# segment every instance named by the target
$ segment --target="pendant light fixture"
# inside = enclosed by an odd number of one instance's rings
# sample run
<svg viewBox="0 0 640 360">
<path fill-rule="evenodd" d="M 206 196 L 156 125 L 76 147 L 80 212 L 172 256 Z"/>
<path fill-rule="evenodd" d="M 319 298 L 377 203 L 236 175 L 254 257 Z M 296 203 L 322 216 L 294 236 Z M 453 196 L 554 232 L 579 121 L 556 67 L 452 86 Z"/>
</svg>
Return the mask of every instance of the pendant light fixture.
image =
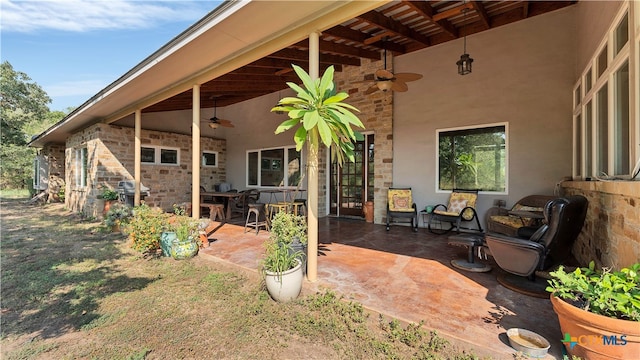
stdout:
<svg viewBox="0 0 640 360">
<path fill-rule="evenodd" d="M 472 72 L 472 64 L 473 60 L 466 51 L 466 34 L 463 40 L 463 53 L 460 58 L 456 63 L 458 67 L 458 72 L 460 75 L 464 75 L 468 74 Z M 466 1 L 464 1 L 465 7 L 463 10 L 464 20 L 466 20 L 466 14 L 468 10 L 466 7 Z"/>
</svg>

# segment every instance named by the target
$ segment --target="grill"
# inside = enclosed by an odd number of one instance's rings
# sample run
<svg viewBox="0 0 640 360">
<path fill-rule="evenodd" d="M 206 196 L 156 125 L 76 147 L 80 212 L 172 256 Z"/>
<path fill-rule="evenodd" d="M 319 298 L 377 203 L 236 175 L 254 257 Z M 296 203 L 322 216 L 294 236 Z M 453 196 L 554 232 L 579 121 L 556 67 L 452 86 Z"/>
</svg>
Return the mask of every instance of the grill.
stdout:
<svg viewBox="0 0 640 360">
<path fill-rule="evenodd" d="M 135 181 L 131 180 L 118 181 L 118 186 L 119 200 L 124 203 L 128 205 L 133 207 L 134 205 L 135 185 Z M 143 201 L 145 197 L 150 195 L 150 189 L 141 183 L 140 186 L 140 197 Z"/>
</svg>

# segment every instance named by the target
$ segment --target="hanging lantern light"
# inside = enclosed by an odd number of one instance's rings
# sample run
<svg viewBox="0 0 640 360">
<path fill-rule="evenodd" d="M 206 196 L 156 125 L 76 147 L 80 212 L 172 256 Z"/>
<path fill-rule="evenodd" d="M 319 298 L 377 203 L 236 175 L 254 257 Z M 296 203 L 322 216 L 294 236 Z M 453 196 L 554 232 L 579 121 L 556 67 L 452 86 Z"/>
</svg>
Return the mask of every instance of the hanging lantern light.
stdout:
<svg viewBox="0 0 640 360">
<path fill-rule="evenodd" d="M 460 58 L 456 63 L 458 68 L 458 72 L 460 75 L 464 75 L 468 74 L 472 72 L 472 63 L 474 60 L 467 54 L 466 47 L 466 34 L 463 39 L 463 53 Z M 469 10 L 466 8 L 463 9 L 464 18 L 466 21 L 466 12 Z"/>
</svg>

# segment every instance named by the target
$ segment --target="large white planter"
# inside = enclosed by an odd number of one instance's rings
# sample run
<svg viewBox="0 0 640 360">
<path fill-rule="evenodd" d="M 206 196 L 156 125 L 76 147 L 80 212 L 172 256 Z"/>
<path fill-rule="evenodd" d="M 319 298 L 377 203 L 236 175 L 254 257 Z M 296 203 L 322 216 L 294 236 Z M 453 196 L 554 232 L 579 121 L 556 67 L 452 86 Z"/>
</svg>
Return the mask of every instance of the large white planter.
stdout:
<svg viewBox="0 0 640 360">
<path fill-rule="evenodd" d="M 302 264 L 300 260 L 296 258 L 297 264 L 295 267 L 280 274 L 268 271 L 265 272 L 265 281 L 268 292 L 273 299 L 280 302 L 286 302 L 297 298 L 301 291 L 303 278 Z"/>
</svg>

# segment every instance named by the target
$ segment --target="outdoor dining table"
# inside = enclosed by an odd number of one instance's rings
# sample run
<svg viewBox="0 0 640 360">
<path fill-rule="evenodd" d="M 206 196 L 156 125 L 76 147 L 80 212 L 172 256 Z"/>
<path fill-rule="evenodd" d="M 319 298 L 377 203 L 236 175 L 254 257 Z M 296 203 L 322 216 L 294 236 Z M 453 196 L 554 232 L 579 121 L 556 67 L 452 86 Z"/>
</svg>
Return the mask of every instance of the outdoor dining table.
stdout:
<svg viewBox="0 0 640 360">
<path fill-rule="evenodd" d="M 293 202 L 295 196 L 297 192 L 301 193 L 306 191 L 305 189 L 285 188 L 279 188 L 275 189 L 268 189 L 260 190 L 261 193 L 266 193 L 270 194 L 268 204 L 272 203 L 275 196 L 276 201 L 277 199 L 276 194 L 283 193 L 283 202 Z"/>
<path fill-rule="evenodd" d="M 225 206 L 226 220 L 231 219 L 231 208 L 230 203 L 227 199 L 235 199 L 240 202 L 243 201 L 244 193 L 234 192 L 200 192 L 200 202 L 202 206 L 208 204 L 203 201 L 204 197 L 222 197 L 226 198 L 224 206 Z"/>
</svg>

